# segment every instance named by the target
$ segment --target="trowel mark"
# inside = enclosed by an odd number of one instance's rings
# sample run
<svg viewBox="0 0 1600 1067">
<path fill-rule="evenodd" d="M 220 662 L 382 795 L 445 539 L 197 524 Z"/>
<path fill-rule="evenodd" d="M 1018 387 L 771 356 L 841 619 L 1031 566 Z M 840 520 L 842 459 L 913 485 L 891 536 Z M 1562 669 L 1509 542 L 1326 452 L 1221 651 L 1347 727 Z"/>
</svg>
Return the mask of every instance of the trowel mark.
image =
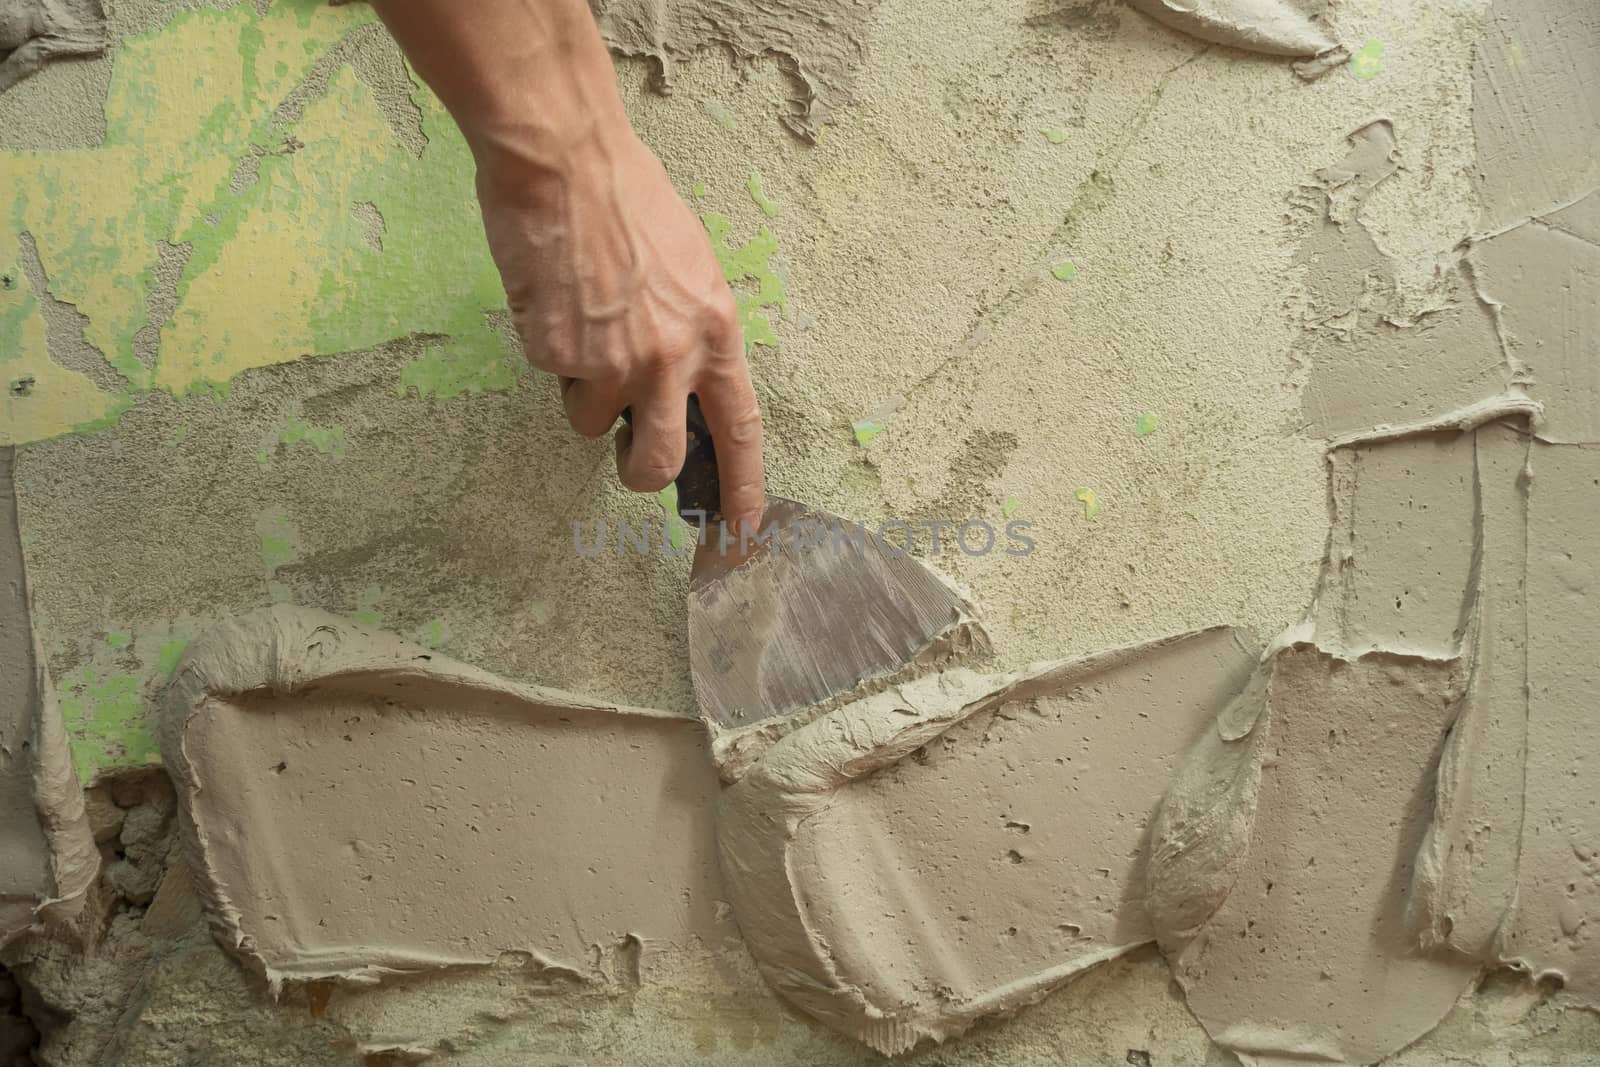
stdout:
<svg viewBox="0 0 1600 1067">
<path fill-rule="evenodd" d="M 1313 56 L 1336 48 L 1336 43 L 1322 27 L 1284 0 L 1171 0 L 1129 0 L 1131 5 L 1172 28 L 1200 39 L 1263 54 L 1289 56 Z"/>
</svg>

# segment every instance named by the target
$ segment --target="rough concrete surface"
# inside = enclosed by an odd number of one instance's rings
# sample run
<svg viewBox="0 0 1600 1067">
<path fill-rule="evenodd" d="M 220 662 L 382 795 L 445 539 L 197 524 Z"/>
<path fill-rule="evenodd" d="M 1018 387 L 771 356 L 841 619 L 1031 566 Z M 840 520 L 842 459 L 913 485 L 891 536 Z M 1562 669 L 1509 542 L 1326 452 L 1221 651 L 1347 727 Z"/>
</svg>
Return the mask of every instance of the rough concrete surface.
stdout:
<svg viewBox="0 0 1600 1067">
<path fill-rule="evenodd" d="M 253 133 L 219 148 L 152 125 L 149 142 L 90 152 L 122 135 L 105 114 L 117 60 L 149 55 L 199 2 L 109 4 L 109 55 L 49 65 L 0 97 L 0 172 L 65 178 L 65 205 L 118 196 L 138 163 L 223 192 L 172 208 L 172 230 L 118 246 L 117 290 L 52 246 L 49 219 L 0 230 L 0 310 L 46 308 L 19 327 L 45 386 L 98 407 L 18 447 L 16 485 L 37 627 L 96 816 L 108 872 L 79 925 L 84 944 L 20 941 L 0 958 L 43 1042 L 46 1064 L 412 1063 L 510 1064 L 868 1064 L 877 1055 L 803 1017 L 767 990 L 744 950 L 605 955 L 606 982 L 576 990 L 536 968 L 508 966 L 365 987 L 298 986 L 274 1004 L 206 937 L 176 862 L 157 880 L 171 799 L 109 795 L 116 782 L 159 759 L 146 714 L 191 639 L 220 617 L 283 601 L 351 616 L 500 675 L 608 701 L 688 713 L 683 559 L 575 553 L 572 523 L 662 521 L 660 506 L 616 487 L 608 445 L 568 434 L 551 380 L 523 372 L 467 241 L 432 248 L 401 210 L 408 197 L 431 196 L 426 214 L 469 220 L 470 172 L 425 164 L 449 139 L 415 97 L 384 35 L 317 17 L 342 57 L 291 76 Z M 670 97 L 654 93 L 651 62 L 622 60 L 618 76 L 640 132 L 731 250 L 754 249 L 739 288 L 772 331 L 751 357 L 767 420 L 772 489 L 862 522 L 1025 519 L 1038 548 L 1027 556 L 920 551 L 984 608 L 997 672 L 1223 623 L 1270 635 L 1300 617 L 1315 587 L 1330 522 L 1325 444 L 1303 405 L 1318 301 L 1296 256 L 1328 216 L 1314 175 L 1347 159 L 1350 134 L 1382 116 L 1397 132 L 1397 166 L 1360 204 L 1360 224 L 1385 262 L 1384 312 L 1405 320 L 1434 311 L 1481 213 L 1474 185 L 1473 56 L 1486 19 L 1481 0 L 1350 0 L 1331 9 L 1332 30 L 1353 57 L 1307 82 L 1286 61 L 1196 40 L 1109 0 L 1032 0 L 1001 8 L 936 0 L 882 0 L 863 21 L 864 58 L 814 146 L 784 130 L 796 82 L 771 59 L 737 64 L 710 48 L 677 64 Z M 1036 1005 L 902 1060 L 918 1064 L 1223 1064 L 1152 948 L 1090 971 Z M 1580 1065 L 1600 1050 L 1600 1020 L 1497 974 L 1392 1064 Z M 336 174 L 356 151 L 400 191 L 344 185 L 324 216 L 284 214 L 315 240 L 276 246 L 259 234 L 174 254 L 215 213 L 276 188 L 282 173 Z M 250 247 L 319 257 L 326 245 L 342 256 L 333 326 L 286 323 L 318 281 L 251 273 Z M 77 353 L 102 381 L 69 382 L 43 353 L 74 311 L 88 320 Z M 468 389 L 429 359 L 458 348 L 477 359 Z M 420 248 L 400 282 L 369 273 L 378 256 L 403 255 Z M 6 414 L 24 417 L 22 375 L 4 374 Z M 23 229 L 39 253 L 43 294 L 22 267 Z M 229 358 L 225 383 L 202 385 L 213 356 Z M 411 315 L 391 334 L 366 327 L 389 313 Z M 11 188 L 0 183 L 0 220 L 12 221 Z"/>
</svg>

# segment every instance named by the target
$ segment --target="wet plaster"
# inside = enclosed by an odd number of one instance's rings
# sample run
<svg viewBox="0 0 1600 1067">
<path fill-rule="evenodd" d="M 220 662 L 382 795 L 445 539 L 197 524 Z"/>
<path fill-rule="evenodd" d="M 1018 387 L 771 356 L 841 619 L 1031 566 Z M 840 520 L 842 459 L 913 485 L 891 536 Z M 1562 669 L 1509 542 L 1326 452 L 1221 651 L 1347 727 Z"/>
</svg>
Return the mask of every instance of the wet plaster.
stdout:
<svg viewBox="0 0 1600 1067">
<path fill-rule="evenodd" d="M 1131 6 L 1178 31 L 1212 42 L 1247 51 L 1279 56 L 1310 57 L 1333 51 L 1337 45 L 1326 26 L 1315 21 L 1296 4 L 1285 0 L 1132 0 Z"/>
<path fill-rule="evenodd" d="M 98 858 L 85 813 L 83 796 L 73 772 L 64 727 L 49 679 L 40 661 L 38 641 L 33 629 L 30 592 L 21 543 L 14 481 L 15 449 L 0 447 L 0 670 L 6 682 L 0 693 L 0 947 L 35 927 L 69 924 L 83 906 L 83 897 L 98 870 Z"/>
<path fill-rule="evenodd" d="M 1000 678 L 949 669 L 843 707 L 781 740 L 723 798 L 718 832 L 723 866 L 742 934 L 769 984 L 808 1013 L 887 1055 L 903 1053 L 924 1039 L 947 1040 L 982 1018 L 1035 1002 L 1083 970 L 1131 951 L 1155 936 L 1143 902 L 1141 852 L 1148 817 L 1177 760 L 1246 676 L 1253 658 L 1239 634 L 1223 627 Z"/>
<path fill-rule="evenodd" d="M 1586 640 L 1593 536 L 1537 505 L 1593 510 L 1597 466 L 1587 440 L 1594 340 L 1588 161 L 1566 159 L 1554 141 L 1588 139 L 1589 118 L 1567 93 L 1590 75 L 1572 68 L 1594 36 L 1523 66 L 1523 50 L 1553 25 L 1587 20 L 1574 4 L 1518 6 L 1518 44 L 1505 45 L 1508 15 L 1499 14 L 1477 58 L 1474 104 L 1485 217 L 1497 225 L 1435 258 L 1433 280 L 1407 286 L 1362 220 L 1366 203 L 1401 169 L 1404 129 L 1383 118 L 1354 130 L 1345 162 L 1320 170 L 1308 193 L 1324 217 L 1304 237 L 1307 428 L 1328 438 L 1330 533 L 1324 568 L 1306 623 L 1282 635 L 1251 685 L 1179 772 L 1153 829 L 1149 888 L 1162 945 L 1197 1016 L 1215 1039 L 1249 1064 L 1321 1061 L 1365 1064 L 1392 1054 L 1434 1027 L 1483 966 L 1512 966 L 1562 992 L 1559 1003 L 1594 1005 L 1594 801 L 1578 783 L 1590 754 L 1577 685 L 1588 685 L 1564 642 Z M 1530 86 L 1560 82 L 1564 91 L 1544 106 L 1526 96 Z M 1542 220 L 1554 207 L 1577 232 Z"/>
<path fill-rule="evenodd" d="M 610 706 L 550 690 L 516 685 L 411 644 L 324 613 L 280 606 L 220 623 L 191 644 L 164 699 L 161 733 L 164 758 L 178 785 L 181 840 L 215 936 L 276 992 L 286 979 L 365 979 L 434 968 L 488 966 L 505 957 L 582 981 L 597 966 L 590 950 L 631 943 L 653 953 L 734 938 L 721 908 L 710 814 L 718 785 L 699 724 L 660 712 Z"/>
<path fill-rule="evenodd" d="M 650 62 L 623 62 L 618 77 L 641 132 L 709 217 L 771 337 L 750 350 L 769 423 L 769 472 L 778 491 L 866 522 L 905 516 L 1031 520 L 1041 549 L 1030 557 L 923 555 L 991 609 L 997 674 L 1227 621 L 1272 634 L 1306 613 L 1332 516 L 1351 555 L 1348 607 L 1318 599 L 1319 646 L 1307 660 L 1401 667 L 1449 639 L 1452 601 L 1468 658 L 1448 735 L 1429 701 L 1397 750 L 1377 743 L 1374 717 L 1312 677 L 1298 679 L 1279 726 L 1301 732 L 1304 705 L 1349 719 L 1388 800 L 1435 781 L 1422 735 L 1431 723 L 1439 775 L 1455 773 L 1472 863 L 1438 814 L 1450 925 L 1463 947 L 1494 936 L 1508 882 L 1503 825 L 1521 815 L 1518 713 L 1502 714 L 1482 664 L 1499 647 L 1505 688 L 1520 638 L 1468 597 L 1474 558 L 1450 540 L 1413 575 L 1378 555 L 1462 514 L 1460 464 L 1519 470 L 1529 417 L 1557 441 L 1558 389 L 1539 391 L 1564 320 L 1517 316 L 1516 269 L 1490 256 L 1499 225 L 1475 225 L 1471 88 L 1480 5 L 1339 5 L 1336 37 L 1350 48 L 1379 39 L 1383 62 L 1302 81 L 1286 61 L 1212 45 L 1110 3 L 1033 4 L 1010 20 L 969 7 L 879 3 L 858 25 L 866 47 L 846 104 L 811 148 L 775 129 L 798 84 L 771 63 L 730 65 L 712 48 L 673 68 L 673 95 L 655 92 Z M 122 226 L 126 205 L 77 175 L 145 166 L 214 194 L 174 208 L 176 224 L 139 236 L 77 280 L 52 265 L 82 227 L 32 227 L 53 293 L 88 317 L 90 338 L 132 382 L 144 364 L 172 388 L 135 392 L 114 426 L 59 436 L 104 411 L 32 418 L 17 473 L 45 663 L 83 710 L 73 730 L 86 776 L 147 758 L 163 648 L 274 600 L 364 617 L 458 661 L 602 702 L 689 712 L 681 561 L 572 552 L 572 520 L 660 517 L 658 506 L 614 489 L 606 447 L 563 433 L 553 388 L 477 335 L 499 304 L 478 290 L 467 170 L 425 97 L 381 71 L 372 32 L 307 96 L 308 72 L 360 22 L 361 12 L 272 5 L 273 35 L 314 53 L 229 98 L 251 116 L 250 136 L 219 144 L 194 125 L 200 99 L 163 101 L 170 124 L 101 92 L 143 144 L 111 129 L 96 154 L 0 160 Z M 612 1047 L 625 1062 L 866 1063 L 877 1054 L 783 1006 L 745 956 L 687 947 L 670 968 L 646 941 L 637 984 L 624 938 L 572 989 L 520 958 L 470 970 L 496 987 L 472 992 L 459 974 L 333 987 L 325 1006 L 353 1050 L 473 1046 L 469 1062 L 518 1064 Z M 1146 948 L 1089 970 L 1063 990 L 922 1058 L 1029 1063 L 1220 1060 Z M 291 984 L 276 1008 L 220 978 L 238 971 L 204 946 L 155 975 L 128 1037 L 155 1062 L 173 1061 L 204 1012 L 224 1009 L 259 1048 L 281 1030 L 304 1043 L 310 1007 Z M 1434 1065 L 1452 1056 L 1560 1064 L 1594 1046 L 1583 1017 L 1481 991 L 1395 1062 Z M 127 5 L 120 61 L 152 63 L 182 44 L 230 86 L 244 68 L 240 19 Z M 1556 907 L 1564 869 L 1553 851 L 1516 938 L 1532 969 L 1583 975 L 1583 928 Z M 95 118 L 61 102 L 61 66 L 0 94 L 0 111 L 27 97 L 89 146 Z M 1346 137 L 1384 117 L 1397 155 L 1386 178 L 1316 178 L 1363 147 Z M 1421 900 L 1397 842 L 1428 839 L 1409 809 L 1392 833 L 1376 825 L 1361 860 Z M 170 245 L 198 235 L 169 314 L 154 272 L 136 293 L 96 293 L 94 276 L 143 278 Z M 1360 384 L 1366 346 L 1429 373 L 1380 379 L 1421 392 L 1335 396 L 1335 367 Z M 1426 997 L 1402 1025 L 1376 1009 L 1371 1030 L 1330 1018 L 1338 1049 L 1390 1043 L 1436 1010 Z M 0 296 L 46 382 L 45 320 L 27 283 Z M 1368 959 L 1431 990 L 1458 980 L 1456 964 L 1392 959 L 1385 939 Z M 1547 226 L 1592 237 L 1593 215 L 1576 189 L 1537 208 Z M 1285 788 L 1339 767 L 1313 745 L 1271 772 Z M 1275 981 L 1299 990 L 1291 929 L 1269 925 Z M 305 290 L 345 293 L 342 323 L 304 325 Z M 1462 448 L 1458 432 L 1510 414 L 1506 449 Z M 1505 759 L 1448 758 L 1469 721 Z M 1313 234 L 1353 266 L 1337 273 L 1296 257 Z M 1355 480 L 1330 513 L 1327 442 Z M 1556 791 L 1527 806 L 1554 827 L 1571 799 Z M 1242 818 L 1215 830 L 1236 857 L 1250 857 Z M 254 302 L 237 295 L 268 258 L 300 273 L 266 274 Z M 1536 372 L 1522 397 L 1503 387 L 1513 359 Z M 405 214 L 417 198 L 448 206 L 425 226 Z M 1255 889 L 1229 915 L 1274 916 Z M 892 769 L 935 789 L 931 774 L 908 755 Z M 752 171 L 781 215 L 768 218 L 748 192 Z M 1205 1008 L 1212 1026 L 1243 1026 L 1226 1003 Z M 1259 821 L 1277 835 L 1294 815 L 1277 803 Z M 145 339 L 152 316 L 168 316 L 151 364 Z M 1314 347 L 1301 308 L 1328 313 Z M 125 732 L 95 734 L 102 715 L 127 715 Z M 997 965 L 964 987 L 987 990 L 1007 977 Z M 1349 347 L 1335 347 L 1337 319 L 1354 323 Z M 881 427 L 861 444 L 850 427 L 865 418 Z M 1133 432 L 1143 412 L 1157 415 L 1158 433 Z M 88 401 L 124 407 L 88 382 Z M 246 158 L 255 181 L 230 192 Z M 1178 909 L 1186 930 L 1209 913 Z M 1520 578 L 1493 585 L 1509 603 Z M 1015 973 L 1045 973 L 1042 954 Z"/>
<path fill-rule="evenodd" d="M 654 66 L 652 81 L 657 90 L 672 91 L 678 64 L 702 50 L 724 49 L 743 64 L 766 54 L 780 57 L 792 80 L 781 118 L 785 126 L 807 142 L 814 142 L 838 109 L 851 102 L 854 78 L 865 53 L 865 30 L 875 0 L 767 0 L 743 5 L 670 3 L 665 0 L 594 0 L 593 6 L 601 32 L 611 49 L 620 55 L 647 58 Z"/>
<path fill-rule="evenodd" d="M 1464 683 L 1461 661 L 1376 652 L 1344 659 L 1291 632 L 1263 661 L 1260 677 L 1217 723 L 1192 765 L 1180 773 L 1153 828 L 1150 890 L 1159 938 L 1192 1010 L 1216 1042 L 1252 1066 L 1306 1062 L 1373 1063 L 1429 1032 L 1473 982 L 1478 968 L 1468 961 L 1427 958 L 1417 950 L 1404 918 L 1412 861 L 1430 815 L 1427 786 Z"/>
<path fill-rule="evenodd" d="M 14 0 L 0 15 L 0 94 L 50 62 L 71 57 L 93 56 L 103 52 L 107 43 L 104 11 L 99 0 Z"/>
</svg>

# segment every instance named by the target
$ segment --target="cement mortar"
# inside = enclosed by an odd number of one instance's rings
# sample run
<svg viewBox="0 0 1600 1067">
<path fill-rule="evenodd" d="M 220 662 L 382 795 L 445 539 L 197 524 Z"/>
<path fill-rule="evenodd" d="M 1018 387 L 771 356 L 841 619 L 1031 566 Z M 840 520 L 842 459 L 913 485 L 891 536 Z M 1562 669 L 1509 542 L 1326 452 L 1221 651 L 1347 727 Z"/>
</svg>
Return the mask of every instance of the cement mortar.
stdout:
<svg viewBox="0 0 1600 1067">
<path fill-rule="evenodd" d="M 1342 43 L 1383 42 L 1382 75 L 1362 82 L 1340 69 L 1307 84 L 1285 62 L 1204 44 L 1102 0 L 1031 1 L 1020 9 L 886 0 L 874 16 L 856 96 L 813 148 L 783 131 L 786 77 L 769 62 L 738 70 L 714 52 L 679 67 L 670 98 L 647 92 L 648 65 L 622 61 L 618 74 L 639 129 L 684 192 L 704 181 L 699 207 L 729 215 L 742 238 L 770 224 L 789 297 L 776 348 L 751 357 L 767 418 L 772 489 L 856 519 L 1004 520 L 1008 497 L 1039 543 L 1032 556 L 938 557 L 986 609 L 1000 669 L 1225 622 L 1272 634 L 1300 615 L 1315 581 L 1328 523 L 1322 444 L 1301 433 L 1296 310 L 1304 298 L 1290 258 L 1312 216 L 1295 207 L 1294 190 L 1346 153 L 1345 135 L 1379 114 L 1394 120 L 1402 166 L 1368 201 L 1365 220 L 1398 272 L 1421 288 L 1440 253 L 1471 228 L 1470 62 L 1481 2 L 1341 3 L 1335 13 Z M 437 634 L 439 648 L 500 675 L 688 714 L 683 561 L 575 554 L 571 522 L 659 516 L 655 503 L 617 488 L 607 445 L 567 433 L 550 379 L 528 374 L 514 390 L 431 402 L 397 395 L 398 370 L 425 342 L 405 338 L 377 349 L 244 372 L 223 401 L 149 394 L 112 429 L 19 448 L 17 482 L 38 623 L 57 680 L 85 667 L 109 631 L 164 630 L 283 599 L 342 613 L 379 610 L 385 630 Z M 764 990 L 747 958 L 676 961 L 632 992 L 578 997 L 511 995 L 446 1063 L 521 1064 L 542 1062 L 867 1064 L 877 1057 L 803 1019 Z M 1090 973 L 1039 1005 L 904 1063 L 1122 1063 L 1225 1063 L 1184 1009 L 1157 954 L 1149 949 Z M 214 947 L 199 941 L 151 972 L 144 1002 L 129 1017 L 123 1065 L 231 1062 L 278 1047 L 288 1063 L 356 1062 L 360 1020 L 308 1029 L 305 1005 L 268 1006 Z M 1538 998 L 1495 982 L 1392 1063 L 1576 1064 L 1600 1042 L 1596 1019 L 1532 1008 Z M 0 145 L 9 148 L 96 144 L 110 57 L 54 65 L 0 97 Z M 356 995 L 388 1012 L 396 1044 L 436 1034 L 441 1006 L 480 1010 L 485 978 L 449 976 Z M 170 6 L 130 1 L 110 6 L 114 37 L 157 27 Z M 343 429 L 336 452 L 279 440 L 293 418 Z M 860 447 L 850 425 L 898 402 L 879 435 Z M 783 214 L 767 221 L 745 190 L 753 170 Z M 372 60 L 361 73 L 394 89 L 394 65 Z M 264 534 L 290 542 L 291 559 L 264 559 Z M 1076 493 L 1092 488 L 1102 508 L 1092 520 Z M 1153 435 L 1134 433 L 1141 412 L 1159 416 Z M 1050 268 L 1070 259 L 1077 275 L 1057 282 Z"/>
</svg>

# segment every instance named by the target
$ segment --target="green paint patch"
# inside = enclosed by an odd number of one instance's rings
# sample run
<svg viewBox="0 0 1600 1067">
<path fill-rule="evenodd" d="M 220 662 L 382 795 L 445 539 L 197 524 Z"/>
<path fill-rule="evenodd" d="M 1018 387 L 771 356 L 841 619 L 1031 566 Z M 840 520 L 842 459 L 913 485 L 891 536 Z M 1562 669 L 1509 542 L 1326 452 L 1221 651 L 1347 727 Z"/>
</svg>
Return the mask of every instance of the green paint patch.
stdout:
<svg viewBox="0 0 1600 1067">
<path fill-rule="evenodd" d="M 1083 487 L 1076 490 L 1075 495 L 1076 499 L 1083 503 L 1086 520 L 1094 520 L 1101 510 L 1101 505 L 1096 493 L 1092 488 Z"/>
<path fill-rule="evenodd" d="M 1376 39 L 1369 39 L 1358 51 L 1351 55 L 1348 66 L 1351 76 L 1357 80 L 1367 81 L 1373 79 L 1381 72 L 1384 45 Z"/>
<path fill-rule="evenodd" d="M 231 386 L 227 380 L 214 380 L 203 378 L 199 378 L 190 382 L 180 390 L 176 391 L 178 395 L 208 397 L 219 404 L 227 400 L 230 394 Z"/>
<path fill-rule="evenodd" d="M 1143 437 L 1151 435 L 1156 431 L 1158 423 L 1158 417 L 1156 413 L 1147 411 L 1139 414 L 1135 420 L 1135 432 L 1137 436 Z"/>
<path fill-rule="evenodd" d="M 726 217 L 708 211 L 701 216 L 726 279 L 733 287 L 747 353 L 753 345 L 776 347 L 777 340 L 765 309 L 776 308 L 780 314 L 785 308 L 785 290 L 782 278 L 771 269 L 770 260 L 778 248 L 777 237 L 763 226 L 756 236 L 737 248 L 731 248 L 727 241 L 732 225 Z M 754 282 L 755 291 L 751 292 L 740 282 Z"/>
<path fill-rule="evenodd" d="M 1004 501 L 1001 508 L 1003 516 L 1008 519 L 1013 518 L 1020 508 L 1020 499 L 1015 495 L 1008 495 Z"/>
<path fill-rule="evenodd" d="M 691 194 L 698 199 L 707 195 L 707 187 L 704 181 L 695 181 L 691 188 Z"/>
<path fill-rule="evenodd" d="M 155 670 L 162 679 L 170 679 L 175 673 L 189 642 L 187 638 L 180 637 L 164 642 L 159 646 Z"/>
<path fill-rule="evenodd" d="M 1059 281 L 1069 281 L 1076 277 L 1077 269 L 1075 265 L 1067 260 L 1052 267 L 1051 272 L 1054 278 Z"/>
<path fill-rule="evenodd" d="M 377 602 L 383 596 L 381 587 L 373 585 L 364 590 L 358 599 L 357 608 L 352 617 L 357 621 L 366 626 L 377 628 L 382 625 L 383 615 L 377 608 Z"/>
<path fill-rule="evenodd" d="M 132 641 L 132 635 L 126 633 L 114 632 L 108 634 L 105 640 L 107 645 L 114 649 L 123 649 L 129 646 Z"/>
<path fill-rule="evenodd" d="M 884 428 L 881 423 L 873 421 L 861 421 L 852 424 L 853 433 L 857 444 L 862 447 L 866 447 Z"/>
<path fill-rule="evenodd" d="M 464 342 L 460 339 L 428 349 L 423 356 L 401 369 L 398 392 L 403 395 L 414 389 L 419 397 L 447 400 L 465 393 L 509 390 L 526 370 L 525 362 L 519 357 L 510 356 L 505 350 L 498 334 L 489 331 L 487 337 Z"/>
<path fill-rule="evenodd" d="M 144 720 L 141 679 L 137 675 L 123 672 L 98 672 L 90 667 L 63 685 L 60 707 L 69 737 L 75 768 L 81 782 L 88 783 L 100 769 L 123 765 L 137 765 L 159 762 L 159 747 Z"/>
<path fill-rule="evenodd" d="M 255 457 L 259 467 L 264 468 L 269 465 L 269 455 L 266 449 L 257 449 Z"/>
<path fill-rule="evenodd" d="M 341 427 L 317 427 L 306 423 L 297 416 L 291 416 L 287 423 L 278 436 L 279 443 L 291 446 L 304 443 L 314 447 L 319 453 L 341 457 L 344 453 L 344 433 Z"/>
<path fill-rule="evenodd" d="M 87 420 L 73 423 L 69 428 L 69 433 L 80 434 L 92 433 L 114 426 L 123 414 L 132 408 L 134 403 L 133 397 L 126 393 L 106 394 L 108 407 L 100 416 Z"/>
<path fill-rule="evenodd" d="M 446 637 L 446 629 L 443 620 L 435 619 L 425 624 L 419 636 L 419 643 L 431 648 L 436 648 L 443 644 Z"/>
<path fill-rule="evenodd" d="M 678 491 L 675 484 L 670 484 L 655 494 L 656 501 L 663 508 L 667 541 L 674 550 L 682 550 L 689 535 L 687 526 L 678 513 Z"/>
<path fill-rule="evenodd" d="M 702 107 L 704 111 L 708 115 L 726 130 L 733 130 L 735 124 L 733 114 L 720 101 L 710 98 L 702 100 Z"/>
<path fill-rule="evenodd" d="M 774 218 L 780 215 L 782 210 L 781 206 L 766 196 L 762 176 L 757 172 L 752 171 L 748 180 L 747 187 L 752 199 L 768 218 Z"/>
<path fill-rule="evenodd" d="M 258 524 L 258 531 L 262 564 L 268 578 L 272 578 L 277 569 L 293 561 L 296 557 L 296 533 L 283 513 L 265 515 Z"/>
<path fill-rule="evenodd" d="M 1065 129 L 1057 127 L 1040 130 L 1047 141 L 1053 145 L 1058 145 L 1064 143 L 1067 135 Z"/>
<path fill-rule="evenodd" d="M 405 372 L 401 389 L 442 397 L 514 386 L 520 361 L 504 359 L 497 331 L 485 326 L 485 314 L 503 310 L 505 297 L 488 251 L 473 191 L 473 161 L 459 132 L 428 89 L 413 90 L 427 146 L 419 159 L 397 139 L 371 89 L 340 61 L 302 109 L 279 107 L 352 32 L 376 18 L 367 6 L 299 3 L 175 13 L 160 29 L 122 39 L 113 60 L 105 104 L 106 136 L 95 150 L 0 152 L 0 219 L 14 232 L 31 231 L 51 268 L 52 290 L 87 317 L 86 336 L 128 380 L 127 390 L 100 390 L 73 378 L 69 391 L 38 378 L 54 407 L 34 407 L 18 431 L 26 441 L 109 426 L 150 389 L 227 399 L 227 382 L 250 367 L 366 349 L 407 335 L 430 334 L 451 339 Z M 148 322 L 149 297 L 159 287 L 157 240 L 193 245 L 166 321 Z M 22 372 L 48 362 L 38 314 L 30 313 L 16 332 L 24 343 Z M 133 338 L 146 325 L 160 328 L 161 352 L 154 368 L 146 368 L 133 352 Z M 383 220 L 382 251 L 369 242 L 368 221 L 350 215 L 349 203 L 371 204 Z M 11 351 L 7 295 L 0 291 L 0 357 Z M 252 160 L 253 179 L 236 188 L 240 160 Z"/>
</svg>

